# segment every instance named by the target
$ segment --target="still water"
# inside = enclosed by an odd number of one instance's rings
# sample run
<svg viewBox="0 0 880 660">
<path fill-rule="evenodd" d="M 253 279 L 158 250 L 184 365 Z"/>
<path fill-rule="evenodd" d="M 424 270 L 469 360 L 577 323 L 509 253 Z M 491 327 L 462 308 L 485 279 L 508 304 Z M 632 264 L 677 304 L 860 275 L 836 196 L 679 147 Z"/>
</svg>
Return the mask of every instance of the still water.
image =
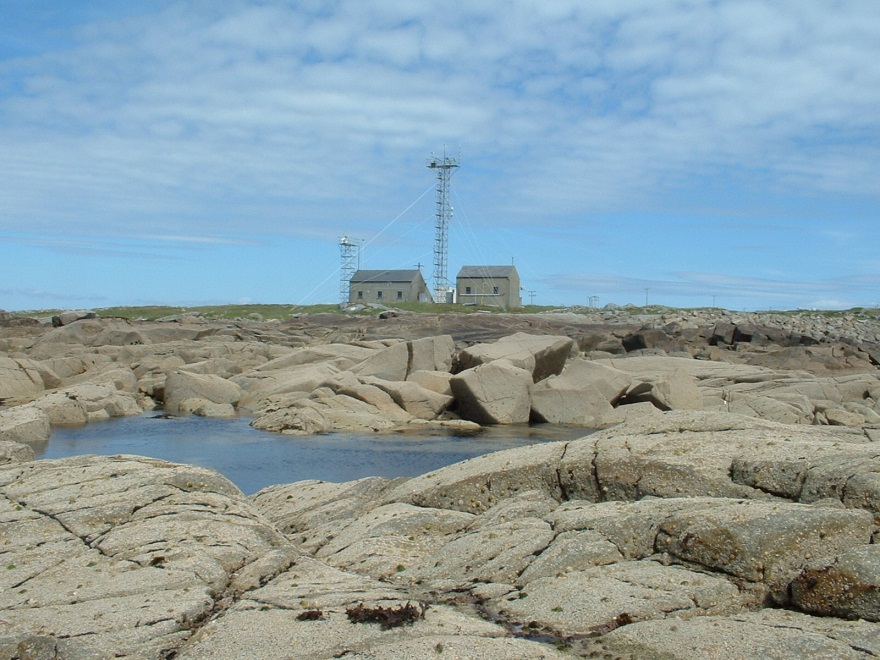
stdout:
<svg viewBox="0 0 880 660">
<path fill-rule="evenodd" d="M 342 433 L 303 437 L 266 433 L 249 426 L 250 418 L 214 419 L 195 416 L 163 418 L 153 411 L 140 416 L 113 419 L 72 428 L 55 428 L 47 445 L 37 449 L 37 458 L 51 459 L 86 454 L 134 454 L 214 469 L 222 473 L 248 495 L 266 486 L 309 479 L 342 482 L 369 476 L 412 477 L 485 453 L 552 440 L 567 440 L 587 435 L 584 429 L 551 426 L 493 427 L 474 437 L 423 435 L 369 435 Z"/>
</svg>

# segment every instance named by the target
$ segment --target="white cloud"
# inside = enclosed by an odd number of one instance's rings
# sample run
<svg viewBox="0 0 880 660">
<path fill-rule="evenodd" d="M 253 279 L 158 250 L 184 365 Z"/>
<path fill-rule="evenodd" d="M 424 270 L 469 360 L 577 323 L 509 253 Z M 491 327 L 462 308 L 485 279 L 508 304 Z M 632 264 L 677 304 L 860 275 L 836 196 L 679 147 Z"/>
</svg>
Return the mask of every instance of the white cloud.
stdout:
<svg viewBox="0 0 880 660">
<path fill-rule="evenodd" d="M 154 12 L 138 6 L 77 15 L 71 25 L 45 26 L 66 37 L 55 45 L 0 60 L 0 229 L 111 235 L 227 235 L 248 232 L 330 237 L 358 226 L 378 229 L 431 183 L 423 158 L 445 144 L 465 157 L 462 174 L 486 216 L 513 225 L 584 224 L 597 212 L 652 212 L 755 220 L 753 243 L 771 242 L 780 207 L 814 225 L 829 217 L 812 209 L 819 198 L 836 222 L 851 223 L 850 207 L 877 205 L 880 152 L 880 16 L 868 2 L 754 0 L 734 3 L 576 1 L 444 2 L 257 3 L 239 0 L 220 4 L 167 2 Z"/>
</svg>

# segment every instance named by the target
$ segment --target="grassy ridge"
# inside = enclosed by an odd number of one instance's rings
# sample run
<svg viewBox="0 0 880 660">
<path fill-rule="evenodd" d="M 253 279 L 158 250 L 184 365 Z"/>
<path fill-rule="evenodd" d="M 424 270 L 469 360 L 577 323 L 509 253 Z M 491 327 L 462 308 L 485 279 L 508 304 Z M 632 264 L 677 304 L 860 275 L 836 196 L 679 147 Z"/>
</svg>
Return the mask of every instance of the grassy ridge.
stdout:
<svg viewBox="0 0 880 660">
<path fill-rule="evenodd" d="M 196 315 L 209 320 L 229 320 L 255 318 L 285 320 L 299 314 L 317 314 L 322 313 L 372 315 L 383 309 L 394 309 L 408 312 L 437 314 L 452 313 L 502 312 L 527 314 L 562 309 L 557 306 L 526 305 L 516 309 L 504 310 L 494 307 L 436 303 L 401 303 L 376 307 L 367 307 L 350 312 L 336 304 L 323 304 L 302 306 L 286 304 L 234 304 L 186 307 L 174 306 L 122 306 L 93 309 L 101 318 L 121 318 L 133 320 L 154 320 L 188 314 Z M 880 309 L 858 307 L 846 310 L 757 310 L 761 312 L 780 315 L 819 316 L 830 318 L 846 315 L 851 315 L 863 318 L 880 319 Z M 683 311 L 658 305 L 651 305 L 647 307 L 632 307 L 620 308 L 622 312 L 633 315 L 654 315 L 677 311 Z M 15 316 L 47 318 L 65 311 L 48 309 L 16 312 Z M 595 311 L 585 307 L 573 307 L 570 311 L 584 313 Z M 708 308 L 696 308 L 692 311 L 708 312 L 725 310 Z"/>
</svg>

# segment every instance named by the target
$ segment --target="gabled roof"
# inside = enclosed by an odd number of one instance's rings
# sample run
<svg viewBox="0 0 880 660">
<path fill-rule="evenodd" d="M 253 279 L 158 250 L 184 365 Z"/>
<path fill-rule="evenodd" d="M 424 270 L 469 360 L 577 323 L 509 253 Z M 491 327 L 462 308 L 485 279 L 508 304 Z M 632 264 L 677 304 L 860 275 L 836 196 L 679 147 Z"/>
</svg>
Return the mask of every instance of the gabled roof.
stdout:
<svg viewBox="0 0 880 660">
<path fill-rule="evenodd" d="M 500 279 L 509 278 L 516 273 L 516 268 L 510 264 L 505 266 L 463 266 L 458 273 L 457 278 L 498 278 Z"/>
<path fill-rule="evenodd" d="M 420 275 L 420 271 L 416 269 L 410 269 L 406 270 L 359 270 L 355 272 L 350 281 L 352 282 L 365 283 L 373 282 L 384 283 L 411 283 Z"/>
</svg>

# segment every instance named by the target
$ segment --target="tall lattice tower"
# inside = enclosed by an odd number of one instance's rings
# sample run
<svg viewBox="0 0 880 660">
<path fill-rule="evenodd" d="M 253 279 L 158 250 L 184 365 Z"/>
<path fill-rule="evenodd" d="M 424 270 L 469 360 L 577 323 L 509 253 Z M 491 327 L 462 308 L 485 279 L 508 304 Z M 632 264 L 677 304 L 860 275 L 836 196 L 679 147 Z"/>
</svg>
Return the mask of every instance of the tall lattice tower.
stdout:
<svg viewBox="0 0 880 660">
<path fill-rule="evenodd" d="M 360 263 L 360 241 L 351 238 L 346 235 L 341 237 L 339 242 L 341 259 L 341 266 L 340 270 L 341 274 L 339 288 L 339 303 L 344 304 L 349 302 L 349 297 L 350 281 L 359 267 Z"/>
<path fill-rule="evenodd" d="M 446 302 L 449 285 L 447 268 L 448 254 L 448 233 L 449 225 L 453 215 L 453 210 L 449 202 L 450 186 L 450 181 L 455 169 L 460 166 L 460 158 L 447 156 L 445 148 L 442 158 L 435 157 L 433 153 L 427 162 L 427 167 L 437 171 L 437 189 L 433 282 L 435 302 Z"/>
</svg>

